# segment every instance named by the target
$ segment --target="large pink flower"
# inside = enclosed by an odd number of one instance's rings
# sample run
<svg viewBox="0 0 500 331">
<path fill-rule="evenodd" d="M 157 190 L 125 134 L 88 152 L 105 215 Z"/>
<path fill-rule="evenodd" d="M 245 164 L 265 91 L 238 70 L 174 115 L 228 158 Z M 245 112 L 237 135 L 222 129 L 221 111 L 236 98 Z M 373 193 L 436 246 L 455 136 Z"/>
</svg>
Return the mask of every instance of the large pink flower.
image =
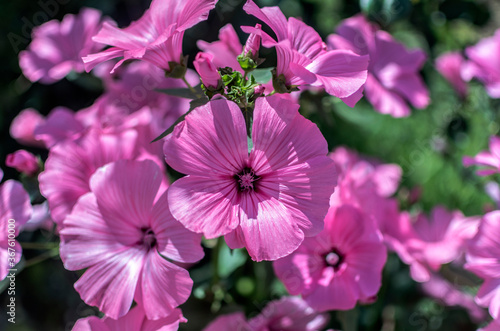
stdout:
<svg viewBox="0 0 500 331">
<path fill-rule="evenodd" d="M 470 243 L 467 250 L 467 262 L 465 267 L 485 280 L 477 294 L 476 301 L 480 306 L 489 307 L 489 313 L 497 320 L 500 316 L 500 211 L 493 211 L 483 216 L 479 229 L 476 235 Z"/>
<path fill-rule="evenodd" d="M 396 117 L 408 116 L 411 112 L 406 102 L 410 102 L 415 108 L 425 108 L 429 103 L 429 93 L 418 73 L 427 57 L 422 50 L 413 50 L 409 51 L 400 43 L 394 40 L 392 36 L 369 22 L 361 15 L 357 15 L 342 22 L 336 29 L 336 34 L 328 36 L 328 46 L 332 49 L 348 49 L 358 54 L 370 56 L 370 63 L 368 69 L 368 75 L 364 89 L 366 97 L 378 112 Z"/>
<path fill-rule="evenodd" d="M 463 162 L 464 166 L 471 166 L 473 165 L 484 166 L 487 168 L 483 169 L 477 170 L 477 175 L 482 176 L 493 175 L 491 174 L 500 173 L 500 137 L 494 136 L 490 136 L 489 143 L 489 150 L 482 151 L 473 157 L 466 156 L 463 158 Z"/>
<path fill-rule="evenodd" d="M 462 66 L 461 75 L 464 80 L 469 81 L 474 78 L 476 78 L 485 85 L 488 95 L 493 98 L 500 98 L 500 65 L 497 60 L 500 56 L 500 30 L 497 30 L 494 36 L 483 39 L 473 46 L 467 48 L 465 52 L 469 60 Z"/>
<path fill-rule="evenodd" d="M 269 7 L 259 8 L 252 0 L 248 0 L 243 8 L 248 13 L 263 21 L 276 33 L 277 41 L 262 31 L 248 27 L 243 27 L 245 32 L 253 32 L 261 34 L 263 47 L 276 47 L 278 61 L 276 70 L 278 76 L 283 75 L 285 80 L 283 83 L 289 87 L 293 85 L 306 85 L 322 87 L 327 93 L 343 99 L 351 108 L 361 97 L 361 92 L 356 93 L 365 83 L 367 78 L 368 56 L 361 56 L 354 53 L 350 50 L 327 50 L 325 44 L 318 33 L 311 27 L 299 20 L 292 17 L 287 19 L 278 7 Z"/>
<path fill-rule="evenodd" d="M 81 197 L 73 209 L 72 213 L 65 218 L 61 233 L 61 242 L 60 253 L 66 269 L 73 270 L 87 269 L 82 276 L 75 284 L 75 288 L 86 303 L 97 307 L 108 316 L 115 319 L 125 315 L 129 310 L 133 300 L 143 307 L 148 319 L 157 319 L 167 317 L 179 305 L 186 301 L 191 292 L 192 282 L 188 272 L 165 259 L 188 263 L 196 262 L 203 257 L 203 251 L 200 245 L 201 236 L 188 231 L 170 215 L 166 192 L 156 199 L 164 175 L 153 161 L 132 161 L 122 160 L 107 165 L 99 169 L 90 179 L 90 192 Z"/>
<path fill-rule="evenodd" d="M 270 330 L 293 331 L 321 331 L 328 322 L 328 316 L 317 312 L 301 299 L 297 297 L 284 297 L 284 298 L 270 302 L 262 311 L 259 315 L 247 321 L 243 313 L 236 313 L 220 316 L 210 323 L 203 331 L 266 331 Z"/>
<path fill-rule="evenodd" d="M 385 246 L 372 218 L 364 214 L 358 209 L 349 205 L 344 205 L 338 208 L 331 207 L 325 219 L 325 229 L 318 236 L 311 238 L 306 238 L 301 246 L 290 255 L 276 261 L 273 265 L 278 278 L 283 282 L 290 294 L 295 295 L 300 294 L 311 307 L 320 311 L 333 310 L 345 310 L 352 309 L 358 301 L 370 301 L 372 297 L 376 295 L 381 285 L 382 270 L 386 260 L 387 255 Z"/>
<path fill-rule="evenodd" d="M 126 28 L 120 29 L 108 23 L 104 23 L 102 28 L 92 40 L 113 46 L 105 51 L 83 57 L 87 70 L 91 70 L 96 65 L 104 61 L 119 57 L 124 57 L 114 66 L 113 71 L 125 61 L 131 59 L 142 59 L 168 71 L 171 69 L 168 62 L 182 63 L 182 41 L 185 30 L 206 19 L 210 10 L 214 8 L 217 0 L 195 0 L 189 1 L 167 0 L 153 0 L 150 7 L 141 18 Z"/>
<path fill-rule="evenodd" d="M 122 159 L 139 159 L 144 158 L 155 159 L 154 155 L 143 154 L 138 143 L 138 131 L 130 129 L 115 133 L 104 133 L 97 129 L 92 129 L 75 141 L 69 140 L 60 143 L 51 148 L 48 159 L 45 164 L 45 170 L 39 175 L 40 191 L 48 200 L 53 220 L 60 225 L 66 215 L 70 213 L 78 198 L 89 191 L 89 179 L 98 168 L 108 163 Z M 161 160 L 156 160 L 160 164 Z"/>
<path fill-rule="evenodd" d="M 125 315 L 117 320 L 106 317 L 100 319 L 95 316 L 79 319 L 73 327 L 72 331 L 155 331 L 177 331 L 180 324 L 188 321 L 184 318 L 180 309 L 174 309 L 172 313 L 166 317 L 156 320 L 148 320 L 142 308 L 138 306 L 136 306 Z"/>
<path fill-rule="evenodd" d="M 63 78 L 71 71 L 81 72 L 85 70 L 81 57 L 93 52 L 99 51 L 103 46 L 92 41 L 92 36 L 95 35 L 101 26 L 101 14 L 98 10 L 90 8 L 85 8 L 77 15 L 67 14 L 61 22 L 53 20 L 43 24 L 33 30 L 33 40 L 26 51 L 22 51 L 19 55 L 20 66 L 25 76 L 33 82 L 38 81 L 47 84 L 55 82 Z"/>
<path fill-rule="evenodd" d="M 169 189 L 169 201 L 172 214 L 191 231 L 203 233 L 208 239 L 226 235 L 226 241 L 231 248 L 246 247 L 251 257 L 256 261 L 277 259 L 290 253 L 298 247 L 305 237 L 315 235 L 322 229 L 324 216 L 328 209 L 328 201 L 336 183 L 336 176 L 333 163 L 327 156 L 327 143 L 316 126 L 298 113 L 299 106 L 277 96 L 256 99 L 252 129 L 253 148 L 249 154 L 245 122 L 242 112 L 235 103 L 225 100 L 214 100 L 190 113 L 183 122 L 176 126 L 173 133 L 166 138 L 164 149 L 166 160 L 175 170 L 190 175 L 176 181 Z"/>
<path fill-rule="evenodd" d="M 14 269 L 16 264 L 20 261 L 22 253 L 21 245 L 13 239 L 19 234 L 22 227 L 30 218 L 32 210 L 28 194 L 24 189 L 21 183 L 13 180 L 8 180 L 0 186 L 0 274 L 0 280 L 4 279 L 8 273 L 8 269 Z M 0 169 L 0 182 L 4 174 Z M 14 260 L 8 260 L 12 258 Z"/>
</svg>

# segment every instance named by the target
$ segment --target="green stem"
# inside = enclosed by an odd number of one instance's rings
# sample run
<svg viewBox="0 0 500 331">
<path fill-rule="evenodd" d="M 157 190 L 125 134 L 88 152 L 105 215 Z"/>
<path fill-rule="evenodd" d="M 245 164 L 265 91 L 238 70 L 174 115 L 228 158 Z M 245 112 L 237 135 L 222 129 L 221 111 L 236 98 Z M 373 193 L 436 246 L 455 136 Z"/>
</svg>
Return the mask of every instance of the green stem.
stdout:
<svg viewBox="0 0 500 331">
<path fill-rule="evenodd" d="M 23 249 L 38 249 L 42 250 L 47 249 L 53 249 L 59 246 L 59 243 L 54 242 L 40 243 L 20 242 L 22 243 L 20 243 Z"/>
<path fill-rule="evenodd" d="M 51 258 L 59 255 L 59 249 L 55 248 L 55 249 L 50 250 L 31 259 L 26 261 L 25 268 L 29 267 L 44 261 Z"/>
<path fill-rule="evenodd" d="M 182 78 L 183 81 L 193 94 L 195 94 L 197 98 L 201 98 L 203 96 L 199 94 L 191 85 L 187 80 L 184 75 Z"/>
<path fill-rule="evenodd" d="M 218 239 L 217 237 L 217 242 L 213 250 L 212 261 L 212 269 L 213 275 L 212 282 L 212 286 L 214 286 L 218 284 L 220 280 L 220 276 L 218 271 L 219 269 L 218 264 L 219 266 L 219 258 L 220 252 L 224 243 L 221 237 L 219 237 Z"/>
</svg>

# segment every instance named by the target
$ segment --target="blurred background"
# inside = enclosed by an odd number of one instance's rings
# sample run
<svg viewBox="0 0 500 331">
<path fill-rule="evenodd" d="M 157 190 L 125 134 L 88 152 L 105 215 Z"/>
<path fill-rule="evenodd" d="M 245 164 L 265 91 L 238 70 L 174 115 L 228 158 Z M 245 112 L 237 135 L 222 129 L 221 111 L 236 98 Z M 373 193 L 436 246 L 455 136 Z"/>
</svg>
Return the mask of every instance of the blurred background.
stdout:
<svg viewBox="0 0 500 331">
<path fill-rule="evenodd" d="M 397 163 L 403 168 L 403 179 L 397 196 L 403 209 L 428 211 L 437 205 L 460 210 L 466 215 L 478 215 L 496 206 L 484 192 L 485 179 L 474 175 L 474 169 L 464 168 L 461 160 L 464 155 L 474 155 L 487 147 L 488 137 L 497 133 L 500 127 L 499 111 L 500 101 L 489 98 L 481 84 L 474 82 L 469 84 L 470 92 L 466 99 L 460 98 L 449 84 L 434 68 L 434 58 L 447 51 L 462 50 L 493 34 L 500 25 L 500 1 L 438 0 L 262 0 L 256 2 L 261 6 L 278 5 L 287 16 L 299 17 L 318 31 L 323 38 L 332 33 L 340 21 L 362 11 L 409 48 L 422 48 L 429 57 L 421 73 L 430 91 L 431 105 L 425 110 L 413 110 L 411 117 L 399 119 L 377 113 L 367 101 L 362 99 L 353 110 L 334 97 L 322 93 L 304 92 L 301 99 L 301 113 L 317 123 L 332 149 L 342 144 L 386 163 Z M 0 76 L 0 165 L 7 179 L 20 177 L 16 171 L 5 166 L 5 156 L 21 148 L 9 135 L 9 124 L 21 110 L 32 107 L 45 115 L 57 105 L 76 110 L 90 106 L 103 90 L 98 81 L 87 74 L 72 75 L 52 85 L 32 83 L 23 77 L 18 62 L 18 53 L 29 45 L 31 28 L 52 19 L 61 20 L 66 13 L 77 14 L 82 7 L 94 7 L 111 17 L 122 27 L 139 18 L 149 6 L 149 1 L 125 0 L 23 0 L 2 2 L 0 6 L 0 30 L 4 37 L 0 41 L 2 72 Z M 227 248 L 220 249 L 218 271 L 209 263 L 214 242 L 205 241 L 206 257 L 189 271 L 195 282 L 192 297 L 181 307 L 190 324 L 181 326 L 181 330 L 200 330 L 218 314 L 242 310 L 249 316 L 255 315 L 271 300 L 286 294 L 286 290 L 274 276 L 270 262 L 252 263 L 244 251 L 229 252 Z M 394 255 L 390 255 L 384 271 L 383 286 L 375 303 L 346 312 L 332 313 L 329 327 L 347 330 L 477 330 L 477 325 L 471 322 L 466 311 L 456 307 L 448 307 L 424 294 L 419 285 L 410 279 L 407 267 Z M 78 318 L 98 313 L 96 309 L 83 304 L 72 285 L 81 274 L 64 270 L 60 259 L 35 247 L 24 249 L 23 271 L 18 274 L 16 281 L 17 316 L 15 325 L 8 325 L 5 316 L 0 316 L 0 330 L 69 330 Z M 220 0 L 208 19 L 188 31 L 184 40 L 184 52 L 192 60 L 197 52 L 196 40 L 216 41 L 219 28 L 228 23 L 234 24 L 243 43 L 246 37 L 238 27 L 242 25 L 253 25 L 258 21 L 242 12 L 243 0 Z M 20 234 L 19 242 L 57 241 L 57 237 L 47 229 Z M 457 281 L 463 290 L 474 294 L 479 284 L 478 280 L 467 274 Z M 1 284 L 0 305 L 4 308 L 8 300 L 4 280 Z M 262 50 L 268 59 L 262 66 L 271 68 L 275 63 L 272 51 Z M 45 160 L 48 151 L 30 148 L 31 152 Z"/>
</svg>

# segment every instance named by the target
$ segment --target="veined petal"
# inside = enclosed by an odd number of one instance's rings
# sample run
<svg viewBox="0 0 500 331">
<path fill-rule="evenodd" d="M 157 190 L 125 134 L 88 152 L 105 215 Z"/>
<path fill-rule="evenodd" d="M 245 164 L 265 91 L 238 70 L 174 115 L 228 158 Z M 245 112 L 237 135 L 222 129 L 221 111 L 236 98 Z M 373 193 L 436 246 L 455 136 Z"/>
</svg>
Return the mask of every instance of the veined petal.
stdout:
<svg viewBox="0 0 500 331">
<path fill-rule="evenodd" d="M 207 177 L 222 175 L 232 176 L 240 172 L 242 168 L 246 165 L 248 152 L 245 122 L 240 109 L 235 103 L 223 99 L 212 101 L 193 110 L 182 122 L 177 125 L 172 133 L 166 137 L 164 148 L 165 157 L 168 164 L 181 173 L 196 175 Z"/>
<path fill-rule="evenodd" d="M 188 271 L 169 262 L 158 254 L 156 251 L 150 251 L 147 255 L 141 275 L 141 292 L 142 296 L 138 301 L 143 307 L 146 315 L 149 320 L 163 318 L 172 313 L 175 308 L 186 301 L 191 293 L 193 282 L 190 277 Z"/>
<path fill-rule="evenodd" d="M 237 184 L 234 178 L 230 177 L 223 179 L 215 177 L 211 178 L 195 176 L 187 176 L 178 180 L 171 185 L 168 190 L 168 201 L 172 215 L 188 229 L 194 232 L 202 233 L 208 238 L 215 238 L 228 233 L 235 229 L 239 224 L 237 200 Z"/>
<path fill-rule="evenodd" d="M 270 27 L 275 33 L 279 42 L 288 38 L 288 22 L 285 16 L 277 6 L 260 8 L 251 0 L 247 0 L 243 8 L 247 14 L 254 16 L 262 21 Z"/>
</svg>

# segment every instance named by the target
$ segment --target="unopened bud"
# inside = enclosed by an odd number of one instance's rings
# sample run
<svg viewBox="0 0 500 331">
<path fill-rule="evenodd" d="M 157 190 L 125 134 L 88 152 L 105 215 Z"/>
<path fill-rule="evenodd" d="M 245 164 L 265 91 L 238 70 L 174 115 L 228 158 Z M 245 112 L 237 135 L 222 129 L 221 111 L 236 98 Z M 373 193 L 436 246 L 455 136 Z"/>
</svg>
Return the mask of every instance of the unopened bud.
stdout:
<svg viewBox="0 0 500 331">
<path fill-rule="evenodd" d="M 221 77 L 217 69 L 213 63 L 213 55 L 211 54 L 201 52 L 197 54 L 197 55 L 193 64 L 196 70 L 200 76 L 202 81 L 204 85 L 207 89 L 219 89 L 221 81 Z"/>
</svg>

